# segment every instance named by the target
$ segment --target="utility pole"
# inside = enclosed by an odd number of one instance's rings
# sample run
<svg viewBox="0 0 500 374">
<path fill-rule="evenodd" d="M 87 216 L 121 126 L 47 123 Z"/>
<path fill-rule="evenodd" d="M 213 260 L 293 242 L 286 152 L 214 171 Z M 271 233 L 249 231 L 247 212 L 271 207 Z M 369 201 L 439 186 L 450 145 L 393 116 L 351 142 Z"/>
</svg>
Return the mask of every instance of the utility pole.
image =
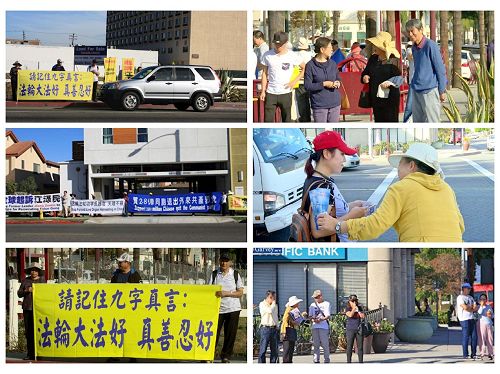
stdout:
<svg viewBox="0 0 500 374">
<path fill-rule="evenodd" d="M 69 35 L 70 45 L 72 48 L 74 45 L 75 40 L 77 40 L 77 35 L 74 33 L 73 33 Z"/>
<path fill-rule="evenodd" d="M 23 36 L 23 40 L 22 40 L 24 44 L 24 41 L 26 41 L 26 34 L 24 30 L 22 32 Z"/>
</svg>

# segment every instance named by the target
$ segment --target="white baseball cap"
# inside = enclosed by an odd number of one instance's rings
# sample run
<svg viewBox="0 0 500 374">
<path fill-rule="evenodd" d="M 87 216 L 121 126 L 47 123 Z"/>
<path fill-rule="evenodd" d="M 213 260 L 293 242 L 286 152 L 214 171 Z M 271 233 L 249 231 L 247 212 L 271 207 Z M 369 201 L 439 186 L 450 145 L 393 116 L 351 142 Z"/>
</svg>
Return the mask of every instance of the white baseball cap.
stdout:
<svg viewBox="0 0 500 374">
<path fill-rule="evenodd" d="M 402 157 L 406 157 L 417 160 L 425 164 L 435 170 L 444 180 L 444 173 L 443 173 L 438 160 L 438 154 L 435 148 L 427 144 L 423 143 L 412 143 L 406 153 L 397 155 L 391 155 L 388 161 L 392 167 L 397 168 Z"/>
<path fill-rule="evenodd" d="M 125 252 L 120 255 L 121 256 L 117 258 L 117 262 L 127 262 L 131 263 L 133 259 L 131 255 Z"/>
</svg>

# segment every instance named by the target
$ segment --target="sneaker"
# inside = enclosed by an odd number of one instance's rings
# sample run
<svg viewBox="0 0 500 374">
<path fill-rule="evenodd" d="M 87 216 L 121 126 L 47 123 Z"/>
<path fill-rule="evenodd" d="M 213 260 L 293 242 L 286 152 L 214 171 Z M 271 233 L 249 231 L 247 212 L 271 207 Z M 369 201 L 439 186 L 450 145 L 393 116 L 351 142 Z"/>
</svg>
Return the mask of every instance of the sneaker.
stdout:
<svg viewBox="0 0 500 374">
<path fill-rule="evenodd" d="M 494 358 L 491 354 L 489 357 L 488 355 L 489 360 L 494 360 Z"/>
</svg>

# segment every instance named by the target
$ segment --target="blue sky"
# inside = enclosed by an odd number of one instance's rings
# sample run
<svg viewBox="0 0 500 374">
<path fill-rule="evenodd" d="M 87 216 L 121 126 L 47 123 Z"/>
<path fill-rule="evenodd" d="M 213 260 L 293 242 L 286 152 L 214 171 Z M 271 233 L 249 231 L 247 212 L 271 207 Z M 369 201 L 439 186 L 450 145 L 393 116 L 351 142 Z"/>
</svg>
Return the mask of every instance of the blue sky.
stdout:
<svg viewBox="0 0 500 374">
<path fill-rule="evenodd" d="M 56 162 L 68 161 L 72 159 L 72 140 L 84 140 L 83 128 L 9 128 L 6 130 L 12 130 L 20 142 L 21 141 L 35 141 L 46 159 Z"/>
<path fill-rule="evenodd" d="M 70 46 L 69 35 L 74 33 L 78 36 L 74 44 L 89 45 L 105 45 L 106 39 L 106 11 L 93 11 L 89 12 L 81 11 L 6 11 L 6 37 L 11 38 L 22 39 L 22 32 L 25 31 L 27 39 L 40 39 L 42 45 L 63 46 Z"/>
</svg>

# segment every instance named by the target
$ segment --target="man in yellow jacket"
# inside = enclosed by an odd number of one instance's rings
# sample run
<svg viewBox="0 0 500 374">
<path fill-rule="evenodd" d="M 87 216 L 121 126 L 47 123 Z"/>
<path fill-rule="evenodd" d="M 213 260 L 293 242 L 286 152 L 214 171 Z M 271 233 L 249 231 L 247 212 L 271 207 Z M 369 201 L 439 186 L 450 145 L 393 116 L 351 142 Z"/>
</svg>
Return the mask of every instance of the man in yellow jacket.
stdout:
<svg viewBox="0 0 500 374">
<path fill-rule="evenodd" d="M 463 219 L 456 201 L 455 193 L 446 182 L 438 161 L 437 152 L 433 147 L 423 143 L 413 143 L 404 155 L 391 155 L 389 161 L 393 167 L 398 168 L 399 181 L 390 186 L 379 208 L 371 216 L 348 220 L 343 222 L 325 214 L 318 217 L 318 224 L 321 229 L 325 229 L 338 234 L 347 232 L 350 240 L 368 240 L 377 238 L 391 227 L 395 228 L 401 242 L 462 242 L 462 236 L 465 229 Z"/>
</svg>

